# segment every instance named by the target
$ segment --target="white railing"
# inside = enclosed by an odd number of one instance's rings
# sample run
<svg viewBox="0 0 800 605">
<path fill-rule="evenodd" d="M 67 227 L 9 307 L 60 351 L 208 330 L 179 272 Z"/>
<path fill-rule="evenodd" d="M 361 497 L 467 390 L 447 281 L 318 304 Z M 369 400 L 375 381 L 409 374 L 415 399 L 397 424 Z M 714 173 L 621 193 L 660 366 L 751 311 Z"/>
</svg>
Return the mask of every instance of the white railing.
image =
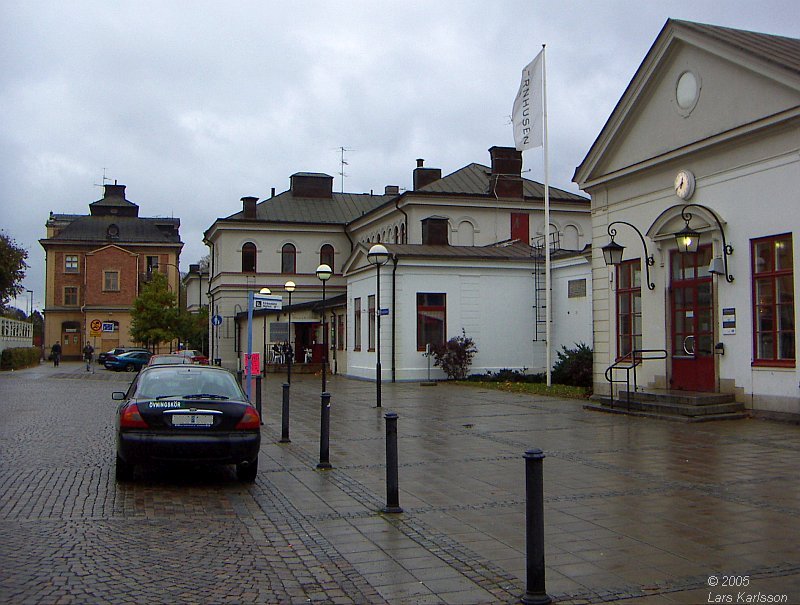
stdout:
<svg viewBox="0 0 800 605">
<path fill-rule="evenodd" d="M 29 347 L 33 347 L 33 324 L 31 323 L 7 318 L 0 318 L 0 352 L 8 348 Z"/>
</svg>

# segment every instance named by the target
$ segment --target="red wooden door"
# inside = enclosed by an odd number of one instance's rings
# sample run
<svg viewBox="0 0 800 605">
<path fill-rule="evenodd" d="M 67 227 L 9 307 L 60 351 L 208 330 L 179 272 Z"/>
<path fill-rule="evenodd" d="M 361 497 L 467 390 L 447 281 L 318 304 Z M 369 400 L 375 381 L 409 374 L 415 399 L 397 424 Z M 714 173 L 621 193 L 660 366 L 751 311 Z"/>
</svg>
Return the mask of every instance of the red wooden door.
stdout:
<svg viewBox="0 0 800 605">
<path fill-rule="evenodd" d="M 511 240 L 518 240 L 525 244 L 530 244 L 529 233 L 529 215 L 522 213 L 511 213 Z"/>
<path fill-rule="evenodd" d="M 714 312 L 712 282 L 708 269 L 711 258 L 711 247 L 701 247 L 696 254 L 683 254 L 673 250 L 671 258 L 671 273 L 670 296 L 672 336 L 671 350 L 672 372 L 670 379 L 671 387 L 675 389 L 711 392 L 716 390 L 714 351 Z"/>
</svg>

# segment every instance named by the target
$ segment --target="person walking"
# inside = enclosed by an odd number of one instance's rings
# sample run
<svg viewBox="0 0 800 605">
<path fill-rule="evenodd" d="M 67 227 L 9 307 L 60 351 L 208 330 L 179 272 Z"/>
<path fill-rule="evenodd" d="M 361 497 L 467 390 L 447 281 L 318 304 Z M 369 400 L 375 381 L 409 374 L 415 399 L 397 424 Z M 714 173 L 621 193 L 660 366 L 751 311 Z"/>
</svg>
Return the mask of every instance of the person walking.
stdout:
<svg viewBox="0 0 800 605">
<path fill-rule="evenodd" d="M 54 368 L 59 366 L 62 349 L 60 343 L 61 342 L 57 342 L 51 346 L 51 353 L 54 364 Z"/>
<path fill-rule="evenodd" d="M 83 349 L 83 353 L 84 359 L 86 363 L 86 370 L 88 373 L 91 369 L 91 365 L 94 349 L 91 344 L 87 342 L 87 343 Z"/>
</svg>

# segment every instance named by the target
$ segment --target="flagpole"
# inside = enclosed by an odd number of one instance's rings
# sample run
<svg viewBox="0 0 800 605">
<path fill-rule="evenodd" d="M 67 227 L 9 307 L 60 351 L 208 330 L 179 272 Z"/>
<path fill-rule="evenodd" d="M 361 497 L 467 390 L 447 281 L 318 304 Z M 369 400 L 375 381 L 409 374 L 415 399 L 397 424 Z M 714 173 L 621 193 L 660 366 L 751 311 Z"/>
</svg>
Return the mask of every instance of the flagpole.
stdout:
<svg viewBox="0 0 800 605">
<path fill-rule="evenodd" d="M 542 89 L 543 111 L 543 144 L 544 166 L 544 201 L 545 235 L 545 268 L 546 276 L 545 285 L 546 289 L 545 302 L 546 330 L 546 383 L 548 387 L 552 386 L 551 366 L 552 368 L 551 331 L 551 265 L 550 242 L 550 215 L 549 192 L 549 169 L 548 146 L 547 111 L 546 76 L 546 45 L 542 44 Z"/>
</svg>

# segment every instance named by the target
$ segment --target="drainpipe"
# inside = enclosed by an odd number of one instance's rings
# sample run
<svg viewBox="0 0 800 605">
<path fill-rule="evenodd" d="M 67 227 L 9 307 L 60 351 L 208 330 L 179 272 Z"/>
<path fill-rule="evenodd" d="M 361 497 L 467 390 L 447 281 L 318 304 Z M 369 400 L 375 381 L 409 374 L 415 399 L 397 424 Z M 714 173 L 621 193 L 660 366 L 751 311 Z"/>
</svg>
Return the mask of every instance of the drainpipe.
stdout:
<svg viewBox="0 0 800 605">
<path fill-rule="evenodd" d="M 391 359 L 391 371 L 392 383 L 396 383 L 396 309 L 396 274 L 398 262 L 398 258 L 396 254 L 392 258 L 393 263 L 392 276 L 392 310 L 391 314 L 392 318 L 392 336 Z"/>
<path fill-rule="evenodd" d="M 399 206 L 399 201 L 402 196 L 399 196 L 395 201 L 396 209 L 402 213 L 404 217 L 404 223 L 405 227 L 404 234 L 405 235 L 404 239 L 407 240 L 408 234 L 408 216 L 406 212 Z M 401 242 L 395 242 L 401 244 L 406 244 L 406 240 Z"/>
</svg>

